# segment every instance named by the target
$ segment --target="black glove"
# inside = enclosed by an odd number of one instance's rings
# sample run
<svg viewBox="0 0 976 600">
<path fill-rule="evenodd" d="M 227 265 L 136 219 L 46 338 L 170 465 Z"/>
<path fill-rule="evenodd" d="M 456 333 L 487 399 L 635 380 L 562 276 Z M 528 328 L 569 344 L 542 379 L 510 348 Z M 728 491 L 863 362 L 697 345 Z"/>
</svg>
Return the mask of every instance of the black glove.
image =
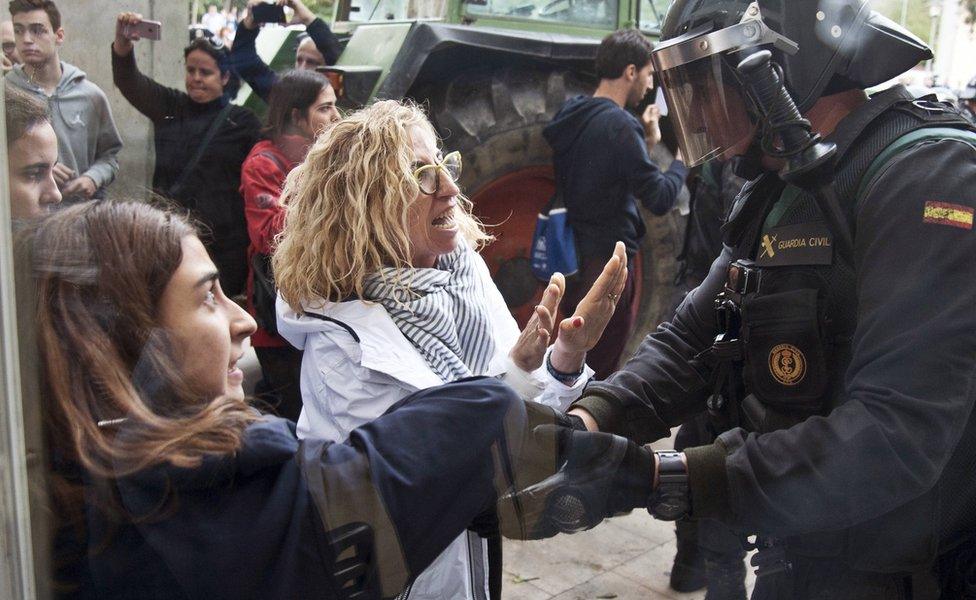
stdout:
<svg viewBox="0 0 976 600">
<path fill-rule="evenodd" d="M 526 402 L 526 430 L 524 444 L 518 444 L 521 449 L 518 465 L 513 467 L 511 474 L 512 479 L 504 484 L 509 491 L 531 486 L 553 475 L 559 469 L 561 458 L 559 447 L 559 441 L 553 432 L 547 435 L 535 435 L 534 431 L 540 426 L 547 426 L 560 429 L 586 431 L 585 425 L 580 417 L 565 414 L 551 407 L 535 402 Z M 499 521 L 497 513 L 496 498 L 492 499 L 483 511 L 473 521 L 467 528 L 484 538 L 499 533 Z"/>
<path fill-rule="evenodd" d="M 541 425 L 534 428 L 532 435 L 548 446 L 554 441 L 558 454 L 558 469 L 553 475 L 520 491 L 504 495 L 497 503 L 502 535 L 516 539 L 543 539 L 562 533 L 570 533 L 592 528 L 608 517 L 639 507 L 646 507 L 652 490 L 654 456 L 650 451 L 621 437 L 605 433 L 587 432 L 554 425 Z"/>
<path fill-rule="evenodd" d="M 557 424 L 566 428 L 578 431 L 587 431 L 587 429 L 582 418 L 574 414 L 563 413 L 559 412 L 557 418 Z"/>
</svg>

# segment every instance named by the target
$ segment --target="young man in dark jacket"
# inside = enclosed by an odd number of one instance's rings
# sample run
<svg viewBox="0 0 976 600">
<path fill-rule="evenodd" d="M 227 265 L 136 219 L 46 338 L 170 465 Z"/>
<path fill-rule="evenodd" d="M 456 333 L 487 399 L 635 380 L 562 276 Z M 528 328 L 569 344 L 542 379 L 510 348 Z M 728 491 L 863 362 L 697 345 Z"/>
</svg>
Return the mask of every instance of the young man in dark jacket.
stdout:
<svg viewBox="0 0 976 600">
<path fill-rule="evenodd" d="M 590 287 L 611 255 L 616 241 L 624 241 L 630 260 L 637 252 L 646 230 L 636 202 L 659 215 L 665 214 L 674 204 L 686 175 L 686 169 L 679 156 L 664 173 L 649 160 L 648 149 L 661 140 L 656 107 L 648 107 L 640 121 L 625 109 L 637 107 L 652 84 L 651 45 L 637 30 L 620 30 L 602 40 L 596 59 L 596 70 L 601 79 L 593 97 L 579 96 L 567 101 L 543 132 L 553 149 L 557 191 L 562 195 L 569 222 L 574 230 L 580 262 L 580 276 L 570 283 L 563 301 L 565 307 L 574 307 Z M 619 305 L 600 342 L 590 354 L 587 361 L 601 379 L 609 375 L 615 368 L 636 318 L 636 284 L 632 268 Z"/>
</svg>

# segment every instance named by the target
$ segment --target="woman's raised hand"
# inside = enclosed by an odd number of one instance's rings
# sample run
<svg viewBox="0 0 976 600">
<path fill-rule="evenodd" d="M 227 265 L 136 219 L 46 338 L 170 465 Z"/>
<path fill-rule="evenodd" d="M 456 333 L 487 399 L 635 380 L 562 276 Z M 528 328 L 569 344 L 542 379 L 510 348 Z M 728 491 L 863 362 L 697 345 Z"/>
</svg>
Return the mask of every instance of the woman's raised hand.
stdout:
<svg viewBox="0 0 976 600">
<path fill-rule="evenodd" d="M 627 270 L 627 260 L 624 243 L 617 242 L 612 256 L 606 264 L 603 270 L 586 295 L 577 306 L 573 315 L 560 322 L 558 335 L 551 357 L 552 366 L 560 372 L 575 372 L 580 370 L 586 352 L 595 346 L 614 312 L 617 302 L 626 284 Z"/>
<path fill-rule="evenodd" d="M 565 279 L 561 273 L 553 274 L 540 302 L 517 340 L 510 353 L 510 358 L 521 369 L 528 372 L 534 371 L 540 367 L 553 332 L 557 310 L 565 289 Z"/>
<path fill-rule="evenodd" d="M 115 37 L 113 45 L 113 49 L 118 56 L 125 56 L 131 53 L 134 41 L 138 41 L 142 37 L 131 27 L 142 22 L 142 15 L 134 12 L 122 12 L 117 17 Z"/>
</svg>

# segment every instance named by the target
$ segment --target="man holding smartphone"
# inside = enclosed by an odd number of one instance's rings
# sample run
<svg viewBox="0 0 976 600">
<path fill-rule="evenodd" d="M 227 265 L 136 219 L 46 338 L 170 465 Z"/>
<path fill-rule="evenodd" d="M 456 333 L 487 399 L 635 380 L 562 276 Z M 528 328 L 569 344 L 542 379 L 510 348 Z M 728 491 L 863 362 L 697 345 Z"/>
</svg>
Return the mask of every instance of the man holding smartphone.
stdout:
<svg viewBox="0 0 976 600">
<path fill-rule="evenodd" d="M 316 16 L 299 0 L 277 0 L 273 2 L 266 2 L 262 0 L 249 0 L 247 13 L 240 23 L 231 52 L 231 64 L 244 81 L 248 83 L 259 97 L 267 102 L 272 87 L 278 78 L 277 74 L 268 67 L 257 54 L 255 43 L 262 22 L 284 22 L 283 7 L 290 7 L 295 13 L 295 22 L 306 25 L 306 32 L 300 39 L 296 49 L 295 68 L 313 70 L 318 67 L 334 64 L 341 51 L 339 40 L 324 21 Z"/>
<path fill-rule="evenodd" d="M 76 67 L 60 60 L 59 49 L 65 38 L 60 13 L 52 0 L 14 0 L 8 5 L 13 21 L 16 50 L 23 63 L 12 69 L 6 78 L 7 82 L 49 103 L 52 124 L 57 135 L 59 150 L 58 162 L 54 168 L 54 175 L 66 203 L 104 197 L 105 188 L 114 180 L 119 168 L 117 156 L 123 145 L 104 92 L 87 78 L 85 73 Z"/>
</svg>

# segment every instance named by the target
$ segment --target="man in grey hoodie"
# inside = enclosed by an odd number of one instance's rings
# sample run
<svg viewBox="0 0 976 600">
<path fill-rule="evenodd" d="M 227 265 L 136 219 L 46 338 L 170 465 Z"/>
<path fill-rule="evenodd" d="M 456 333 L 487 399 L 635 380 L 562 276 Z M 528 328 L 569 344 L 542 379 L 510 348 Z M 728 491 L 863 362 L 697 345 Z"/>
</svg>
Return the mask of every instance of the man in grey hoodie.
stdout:
<svg viewBox="0 0 976 600">
<path fill-rule="evenodd" d="M 119 168 L 117 156 L 123 144 L 113 119 L 107 98 L 99 87 L 87 79 L 85 73 L 76 67 L 60 60 L 59 51 L 65 36 L 59 11 L 52 0 L 11 0 L 9 7 L 13 22 L 17 52 L 23 62 L 12 69 L 5 78 L 8 83 L 35 95 L 49 103 L 52 124 L 58 137 L 59 157 L 55 170 L 55 177 L 66 203 L 104 197 L 105 187 L 113 181 Z"/>
</svg>

